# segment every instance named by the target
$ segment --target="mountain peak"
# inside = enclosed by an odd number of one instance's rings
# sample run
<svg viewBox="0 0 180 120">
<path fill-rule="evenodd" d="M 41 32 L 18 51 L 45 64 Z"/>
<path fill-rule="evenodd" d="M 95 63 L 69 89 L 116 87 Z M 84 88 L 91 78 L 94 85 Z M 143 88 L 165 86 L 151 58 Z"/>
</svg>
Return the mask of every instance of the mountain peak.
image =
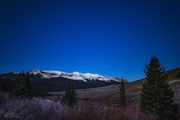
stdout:
<svg viewBox="0 0 180 120">
<path fill-rule="evenodd" d="M 81 73 L 76 71 L 71 74 L 78 76 L 81 76 Z"/>
<path fill-rule="evenodd" d="M 41 73 L 41 71 L 37 69 L 33 69 L 30 73 L 30 74 L 34 74 L 35 75 Z"/>
</svg>

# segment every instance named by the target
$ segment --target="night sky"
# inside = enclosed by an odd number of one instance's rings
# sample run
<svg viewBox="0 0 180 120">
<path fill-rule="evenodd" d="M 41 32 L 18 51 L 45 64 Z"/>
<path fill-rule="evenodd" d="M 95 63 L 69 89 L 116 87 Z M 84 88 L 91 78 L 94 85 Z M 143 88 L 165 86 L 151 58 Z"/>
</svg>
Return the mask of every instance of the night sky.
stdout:
<svg viewBox="0 0 180 120">
<path fill-rule="evenodd" d="M 167 69 L 171 69 L 180 66 L 180 0 L 130 0 L 116 0 L 118 1 L 111 0 L 105 1 L 107 0 L 98 1 L 100 0 L 71 0 L 56 0 L 58 1 L 50 0 L 0 0 L 0 72 L 2 73 L 16 71 L 30 70 L 36 68 L 42 70 L 59 70 L 69 72 L 77 71 L 85 73 L 87 72 L 116 77 L 123 77 L 129 80 L 135 80 L 144 76 L 143 70 L 146 63 L 148 63 L 152 55 L 156 55 L 160 61 Z"/>
</svg>

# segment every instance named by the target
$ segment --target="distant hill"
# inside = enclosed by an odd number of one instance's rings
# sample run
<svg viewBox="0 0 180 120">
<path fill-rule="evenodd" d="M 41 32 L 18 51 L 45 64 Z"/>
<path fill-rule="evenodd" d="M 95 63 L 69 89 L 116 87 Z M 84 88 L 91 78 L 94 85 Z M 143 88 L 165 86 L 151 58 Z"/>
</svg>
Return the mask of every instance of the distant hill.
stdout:
<svg viewBox="0 0 180 120">
<path fill-rule="evenodd" d="M 178 85 L 180 88 L 180 67 L 176 67 L 178 68 L 172 69 L 167 71 L 168 75 L 169 84 L 172 86 Z M 136 89 L 141 89 L 142 87 L 143 81 L 144 83 L 144 78 L 137 80 L 130 83 L 129 82 L 129 87 Z"/>
<path fill-rule="evenodd" d="M 168 71 L 168 78 L 172 79 L 173 78 L 180 78 L 180 67 L 173 69 Z"/>
</svg>

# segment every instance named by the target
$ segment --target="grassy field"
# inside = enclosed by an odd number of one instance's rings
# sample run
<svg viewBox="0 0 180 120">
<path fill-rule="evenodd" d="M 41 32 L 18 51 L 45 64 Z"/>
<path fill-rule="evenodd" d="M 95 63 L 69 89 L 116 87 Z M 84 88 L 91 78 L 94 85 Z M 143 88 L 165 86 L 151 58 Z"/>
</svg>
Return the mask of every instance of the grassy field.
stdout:
<svg viewBox="0 0 180 120">
<path fill-rule="evenodd" d="M 119 99 L 119 85 L 111 85 L 109 86 L 101 87 L 85 89 L 78 89 L 76 90 L 77 98 L 80 100 L 88 100 L 99 101 L 109 103 L 118 103 Z M 127 84 L 126 87 L 126 95 L 128 103 L 137 102 L 139 101 L 139 95 L 141 91 L 143 80 L 137 80 L 139 81 L 132 82 Z M 174 96 L 174 101 L 179 104 L 180 104 L 180 79 L 173 79 L 169 80 L 170 87 L 173 88 L 175 97 Z M 54 98 L 59 97 L 61 98 L 65 93 L 64 91 L 60 92 L 49 92 L 49 94 L 54 96 Z"/>
</svg>

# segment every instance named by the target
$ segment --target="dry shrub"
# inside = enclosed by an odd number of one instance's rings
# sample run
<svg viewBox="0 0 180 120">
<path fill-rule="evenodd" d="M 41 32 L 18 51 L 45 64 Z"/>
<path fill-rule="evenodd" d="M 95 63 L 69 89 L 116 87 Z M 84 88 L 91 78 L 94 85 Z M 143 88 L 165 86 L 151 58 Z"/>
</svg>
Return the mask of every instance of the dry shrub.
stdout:
<svg viewBox="0 0 180 120">
<path fill-rule="evenodd" d="M 3 120 L 11 119 L 14 120 L 155 120 L 155 117 L 151 115 L 152 116 L 144 116 L 140 111 L 137 106 L 134 105 L 128 106 L 124 109 L 119 109 L 121 108 L 113 106 L 108 106 L 96 103 L 88 102 L 80 103 L 76 105 L 73 107 L 71 107 L 57 103 L 48 100 L 40 99 L 36 99 L 38 98 L 30 100 L 26 99 L 12 99 L 0 106 L 0 119 Z M 10 113 L 9 116 L 6 114 Z"/>
</svg>

